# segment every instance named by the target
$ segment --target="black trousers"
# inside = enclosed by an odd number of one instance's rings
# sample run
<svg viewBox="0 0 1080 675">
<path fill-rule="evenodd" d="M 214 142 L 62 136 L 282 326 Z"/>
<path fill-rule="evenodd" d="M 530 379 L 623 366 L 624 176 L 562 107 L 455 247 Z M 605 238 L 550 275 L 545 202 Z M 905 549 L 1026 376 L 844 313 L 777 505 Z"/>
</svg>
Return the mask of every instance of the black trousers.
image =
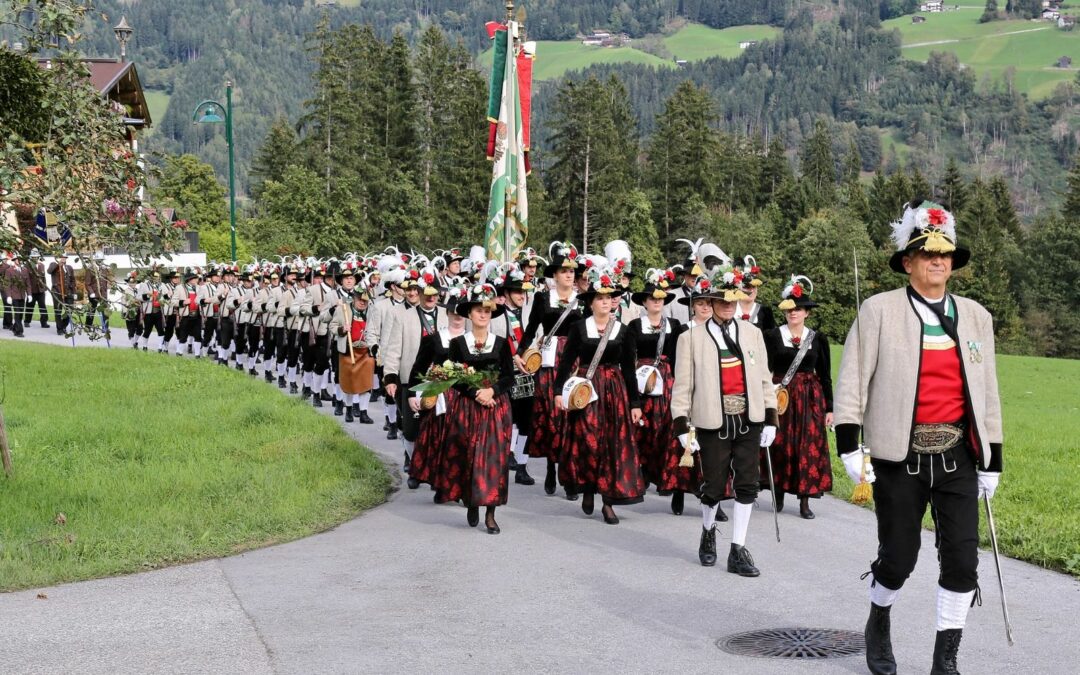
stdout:
<svg viewBox="0 0 1080 675">
<path fill-rule="evenodd" d="M 137 336 L 141 336 L 141 327 L 138 318 L 133 319 L 125 319 L 125 323 L 129 340 L 134 340 Z"/>
<path fill-rule="evenodd" d="M 23 317 L 25 309 L 25 299 L 13 299 L 10 305 L 5 305 L 5 323 L 10 316 L 11 322 L 10 328 L 16 336 L 20 336 L 24 335 Z M 4 302 L 7 302 L 6 297 Z"/>
<path fill-rule="evenodd" d="M 71 307 L 75 300 L 74 296 L 64 296 L 54 292 L 52 296 L 54 316 L 57 332 L 62 333 L 67 329 L 71 316 Z"/>
<path fill-rule="evenodd" d="M 258 356 L 261 343 L 260 336 L 261 326 L 256 323 L 251 323 L 247 325 L 247 354 L 254 357 Z M 270 332 L 268 328 L 266 332 Z"/>
<path fill-rule="evenodd" d="M 534 396 L 517 399 L 511 399 L 511 404 L 512 422 L 517 428 L 520 435 L 526 437 L 531 436 L 534 399 Z"/>
<path fill-rule="evenodd" d="M 171 314 L 164 318 L 164 325 L 165 333 L 164 333 L 162 346 L 166 347 L 176 333 L 176 330 L 178 319 L 176 314 Z"/>
<path fill-rule="evenodd" d="M 248 353 L 247 348 L 248 324 L 242 324 L 236 321 L 234 334 L 235 348 L 235 354 L 238 362 Z"/>
<path fill-rule="evenodd" d="M 183 345 L 189 337 L 199 339 L 201 318 L 198 314 L 193 316 L 181 317 L 177 319 L 176 335 L 179 345 Z"/>
<path fill-rule="evenodd" d="M 330 356 L 328 350 L 328 343 L 329 337 L 326 335 L 316 335 L 315 343 L 306 349 L 304 364 L 304 371 L 312 371 L 317 375 L 322 375 L 330 366 Z"/>
<path fill-rule="evenodd" d="M 89 306 L 85 318 L 85 326 L 88 328 L 92 327 L 100 302 L 100 298 L 94 297 L 96 298 L 88 298 Z M 103 324 L 102 328 L 104 329 L 108 327 L 107 321 L 107 317 L 103 317 Z"/>
<path fill-rule="evenodd" d="M 231 317 L 222 317 L 218 319 L 217 332 L 217 342 L 219 349 L 219 357 L 225 354 L 234 339 L 235 333 L 235 320 Z"/>
<path fill-rule="evenodd" d="M 159 311 L 154 313 L 143 315 L 142 337 L 148 339 L 152 332 L 156 331 L 159 336 L 165 335 L 165 329 L 162 315 Z"/>
<path fill-rule="evenodd" d="M 747 423 L 740 418 L 727 418 L 739 420 L 734 426 L 738 429 L 708 430 L 697 429 L 697 439 L 701 447 L 700 456 L 703 478 L 700 500 L 708 506 L 713 506 L 723 499 L 728 480 L 732 477 L 736 502 L 751 505 L 756 499 L 760 475 L 759 446 L 762 424 Z"/>
<path fill-rule="evenodd" d="M 302 343 L 306 345 L 307 333 L 299 330 L 290 329 L 286 331 L 287 337 L 286 363 L 288 368 L 296 368 L 300 361 L 302 347 Z M 279 364 L 281 359 L 279 357 Z"/>
<path fill-rule="evenodd" d="M 43 290 L 42 292 L 27 295 L 24 313 L 24 323 L 28 324 L 32 322 L 33 312 L 36 305 L 39 313 L 40 322 L 42 327 L 47 327 L 48 316 L 45 304 L 45 294 Z"/>
<path fill-rule="evenodd" d="M 402 436 L 407 442 L 414 442 L 418 436 L 420 421 L 419 415 L 412 410 L 408 403 L 409 392 L 406 385 L 403 384 L 398 386 L 396 393 L 396 403 L 398 411 L 398 425 L 401 430 Z"/>
<path fill-rule="evenodd" d="M 12 301 L 10 303 L 6 295 L 2 297 L 3 309 L 3 314 L 2 325 L 4 329 L 12 329 L 14 322 L 13 320 L 14 316 L 14 306 Z"/>
<path fill-rule="evenodd" d="M 971 453 L 963 446 L 940 455 L 909 455 L 908 461 L 897 463 L 872 460 L 876 478 L 873 489 L 878 529 L 878 557 L 871 566 L 875 580 L 893 590 L 901 588 L 915 567 L 921 542 L 922 520 L 928 504 L 935 524 L 936 545 L 940 569 L 939 585 L 949 591 L 964 593 L 974 590 L 977 584 L 979 510 L 977 472 Z"/>
<path fill-rule="evenodd" d="M 205 349 L 214 343 L 213 341 L 218 330 L 219 317 L 206 317 L 202 329 L 201 343 Z"/>
<path fill-rule="evenodd" d="M 273 355 L 277 364 L 285 363 L 287 359 L 289 348 L 288 340 L 289 332 L 285 327 L 276 327 L 273 329 L 274 349 Z"/>
</svg>

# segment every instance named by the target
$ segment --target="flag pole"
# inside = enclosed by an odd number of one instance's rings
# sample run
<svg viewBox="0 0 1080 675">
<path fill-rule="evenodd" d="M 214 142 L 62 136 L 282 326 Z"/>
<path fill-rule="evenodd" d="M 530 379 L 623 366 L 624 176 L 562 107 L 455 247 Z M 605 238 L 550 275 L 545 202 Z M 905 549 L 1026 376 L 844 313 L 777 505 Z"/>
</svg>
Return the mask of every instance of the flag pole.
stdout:
<svg viewBox="0 0 1080 675">
<path fill-rule="evenodd" d="M 510 196 L 510 185 L 507 185 L 504 194 L 504 219 L 503 262 L 508 263 L 511 259 L 510 245 L 511 239 L 511 226 L 512 208 Z M 507 62 L 509 67 L 512 59 L 516 59 L 513 17 L 514 7 L 514 0 L 506 0 L 505 4 L 507 27 Z M 514 92 L 508 92 L 510 96 L 510 118 L 516 114 L 515 106 L 513 106 Z M 516 124 L 512 124 L 508 133 L 516 133 Z M 517 83 L 508 81 L 508 87 L 514 87 Z"/>
</svg>

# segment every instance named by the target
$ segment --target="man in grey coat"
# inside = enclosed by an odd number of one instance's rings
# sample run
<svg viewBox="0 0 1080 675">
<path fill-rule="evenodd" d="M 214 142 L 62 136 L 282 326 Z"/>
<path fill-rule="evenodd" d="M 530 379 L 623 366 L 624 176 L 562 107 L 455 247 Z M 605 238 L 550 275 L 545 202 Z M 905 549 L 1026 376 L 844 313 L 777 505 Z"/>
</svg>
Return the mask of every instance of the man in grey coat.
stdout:
<svg viewBox="0 0 1080 675">
<path fill-rule="evenodd" d="M 976 302 L 948 294 L 947 283 L 953 271 L 966 265 L 971 253 L 956 245 L 954 216 L 936 204 L 913 199 L 893 231 L 898 249 L 889 262 L 892 270 L 909 276 L 908 287 L 873 296 L 863 304 L 846 340 L 834 401 L 837 447 L 849 475 L 857 483 L 873 483 L 879 547 L 870 572 L 870 615 L 865 629 L 867 664 L 872 673 L 897 673 L 891 646 L 890 609 L 916 563 L 921 537 L 921 523 L 928 504 L 935 523 L 940 570 L 937 595 L 937 631 L 932 673 L 955 673 L 960 636 L 977 589 L 979 498 L 993 496 L 1002 468 L 1002 428 L 995 360 L 993 322 L 990 313 Z"/>
</svg>

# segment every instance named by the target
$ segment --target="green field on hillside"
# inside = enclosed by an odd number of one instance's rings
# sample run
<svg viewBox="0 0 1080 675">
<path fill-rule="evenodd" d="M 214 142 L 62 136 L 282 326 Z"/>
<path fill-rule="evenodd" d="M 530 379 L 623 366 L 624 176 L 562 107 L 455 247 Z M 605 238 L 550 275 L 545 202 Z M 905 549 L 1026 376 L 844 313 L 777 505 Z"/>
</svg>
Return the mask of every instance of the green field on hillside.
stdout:
<svg viewBox="0 0 1080 675">
<path fill-rule="evenodd" d="M 538 41 L 537 46 L 537 59 L 534 68 L 534 79 L 539 81 L 555 79 L 570 71 L 579 70 L 598 64 L 629 63 L 642 64 L 663 68 L 675 68 L 674 62 L 634 48 L 632 43 L 627 47 L 609 48 L 582 45 L 580 40 L 566 41 Z M 742 51 L 738 45 L 742 40 L 762 40 L 779 34 L 780 29 L 769 26 L 754 25 L 734 27 L 720 30 L 697 24 L 689 24 L 677 32 L 662 39 L 665 45 L 675 58 L 696 61 L 718 56 L 728 58 L 735 57 Z M 477 58 L 483 68 L 490 69 L 492 56 L 490 49 Z"/>
<path fill-rule="evenodd" d="M 1080 401 L 1075 394 L 1075 383 L 1080 377 L 1080 361 L 1059 359 L 998 355 L 999 394 L 1003 407 L 1004 451 L 1004 472 L 993 503 L 999 541 L 1004 554 L 1080 577 L 1080 491 L 1076 487 L 1080 481 Z M 833 458 L 834 495 L 843 498 L 850 497 L 852 487 L 841 462 Z M 834 379 L 839 368 L 842 346 L 834 344 L 832 353 Z M 980 529 L 981 546 L 988 549 L 989 541 L 984 514 Z M 932 524 L 928 514 L 923 523 L 930 528 Z"/>
<path fill-rule="evenodd" d="M 913 24 L 910 15 L 882 22 L 884 27 L 901 31 L 903 45 L 902 54 L 907 59 L 925 61 L 931 52 L 951 52 L 957 55 L 961 63 L 971 68 L 979 76 L 1003 77 L 1007 69 L 1015 68 L 1015 86 L 1035 99 L 1048 96 L 1058 83 L 1075 79 L 1075 68 L 1058 69 L 1055 65 L 1060 56 L 1069 56 L 1080 67 L 1080 31 L 1062 32 L 1053 22 L 1014 20 L 977 23 L 983 10 L 974 8 L 964 8 L 954 11 L 919 15 L 926 17 L 926 23 Z"/>
<path fill-rule="evenodd" d="M 146 89 L 144 93 L 152 120 L 154 124 L 160 124 L 163 120 L 168 107 L 171 96 L 166 92 L 162 90 Z"/>
</svg>

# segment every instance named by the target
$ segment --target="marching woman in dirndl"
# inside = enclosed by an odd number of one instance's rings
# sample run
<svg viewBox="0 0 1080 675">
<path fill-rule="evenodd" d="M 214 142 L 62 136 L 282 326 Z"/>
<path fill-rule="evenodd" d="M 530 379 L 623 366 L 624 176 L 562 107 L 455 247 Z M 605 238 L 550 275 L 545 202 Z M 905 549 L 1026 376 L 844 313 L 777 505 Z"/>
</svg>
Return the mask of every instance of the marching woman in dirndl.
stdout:
<svg viewBox="0 0 1080 675">
<path fill-rule="evenodd" d="M 780 416 L 774 448 L 763 448 L 762 453 L 771 451 L 777 510 L 783 509 L 784 494 L 798 495 L 800 502 L 800 516 L 805 519 L 814 519 L 808 501 L 832 490 L 832 478 L 827 431 L 832 422 L 832 388 L 829 343 L 824 335 L 807 327 L 804 322 L 816 304 L 812 299 L 813 285 L 806 276 L 793 276 L 782 292 L 782 301 L 778 306 L 785 316 L 785 324 L 765 334 L 769 365 L 775 382 L 779 385 L 778 400 L 787 397 L 787 409 Z M 763 475 L 767 476 L 768 465 L 763 455 L 761 467 Z"/>
<path fill-rule="evenodd" d="M 435 488 L 437 472 L 440 467 L 444 444 L 450 424 L 447 413 L 458 394 L 452 387 L 440 395 L 431 406 L 421 405 L 419 429 L 413 452 L 410 458 L 408 485 L 409 489 L 416 489 L 423 483 Z M 468 291 L 462 286 L 451 286 L 447 291 L 447 327 L 422 338 L 417 359 L 413 367 L 410 379 L 410 388 L 418 385 L 433 364 L 441 364 L 449 358 L 450 343 L 453 339 L 465 333 L 467 319 L 455 312 L 457 304 Z"/>
<path fill-rule="evenodd" d="M 623 289 L 617 286 L 613 275 L 594 266 L 589 272 L 590 288 L 579 296 L 591 315 L 571 328 L 557 374 L 556 385 L 559 394 L 554 401 L 559 409 L 568 409 L 566 434 L 559 466 L 559 479 L 569 493 L 582 493 L 582 509 L 587 516 L 593 513 L 595 493 L 599 493 L 603 500 L 603 520 L 610 525 L 620 521 L 614 510 L 615 505 L 636 503 L 643 500 L 644 488 L 633 426 L 640 422 L 642 414 L 636 381 L 634 343 L 629 328 L 617 320 L 614 312 Z"/>
<path fill-rule="evenodd" d="M 537 373 L 532 420 L 533 428 L 526 447 L 527 454 L 532 457 L 546 457 L 547 471 L 544 486 L 546 494 L 554 494 L 556 487 L 556 465 L 561 454 L 565 434 L 566 412 L 554 406 L 555 397 L 559 392 L 555 385 L 556 373 L 562 361 L 568 334 L 574 325 L 582 319 L 582 312 L 574 286 L 575 271 L 578 267 L 576 248 L 571 243 L 553 242 L 549 248 L 550 260 L 544 270 L 544 275 L 554 281 L 554 287 L 536 293 L 521 345 L 532 347 L 539 331 L 543 329 L 543 335 L 536 347 L 541 353 L 542 365 Z M 525 354 L 517 354 L 514 361 L 523 369 L 526 364 Z M 568 491 L 567 498 L 576 499 L 576 493 Z"/>
<path fill-rule="evenodd" d="M 644 308 L 643 315 L 629 323 L 637 357 L 637 381 L 642 403 L 642 421 L 634 429 L 645 483 L 655 483 L 660 494 L 672 494 L 671 507 L 673 514 L 682 515 L 685 491 L 696 494 L 701 482 L 700 468 L 695 464 L 690 467 L 680 467 L 681 447 L 673 431 L 673 421 L 670 408 L 672 387 L 674 383 L 674 363 L 678 336 L 686 328 L 680 321 L 664 316 L 664 308 L 676 298 L 668 288 L 676 279 L 674 271 L 649 269 L 643 291 L 632 295 L 633 303 Z"/>
<path fill-rule="evenodd" d="M 509 342 L 490 331 L 491 318 L 501 313 L 493 287 L 487 284 L 471 288 L 468 298 L 457 303 L 455 313 L 470 320 L 472 329 L 450 341 L 449 361 L 474 368 L 479 373 L 489 373 L 489 377 L 476 385 L 461 383 L 453 385 L 458 394 L 447 414 L 449 421 L 441 470 L 437 478 L 437 501 L 461 501 L 468 507 L 467 521 L 473 528 L 479 523 L 479 507 L 486 507 L 485 524 L 488 534 L 498 534 L 500 529 L 495 519 L 496 507 L 507 503 L 509 450 L 512 428 L 509 392 L 516 378 Z"/>
</svg>

